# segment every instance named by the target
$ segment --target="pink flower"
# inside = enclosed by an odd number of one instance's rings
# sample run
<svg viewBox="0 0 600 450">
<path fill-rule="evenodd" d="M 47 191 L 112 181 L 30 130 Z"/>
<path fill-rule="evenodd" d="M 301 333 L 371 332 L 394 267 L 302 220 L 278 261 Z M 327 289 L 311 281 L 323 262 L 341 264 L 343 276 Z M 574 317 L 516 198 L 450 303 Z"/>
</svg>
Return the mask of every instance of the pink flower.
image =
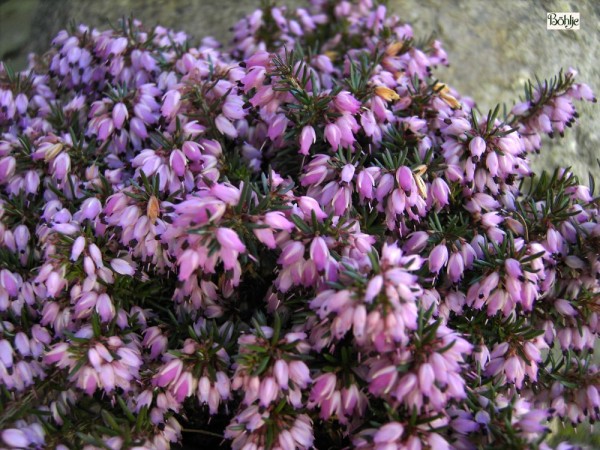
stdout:
<svg viewBox="0 0 600 450">
<path fill-rule="evenodd" d="M 278 384 L 281 389 L 287 390 L 289 381 L 289 371 L 288 364 L 283 360 L 280 359 L 275 362 L 273 372 Z"/>
<path fill-rule="evenodd" d="M 2 439 L 5 444 L 13 448 L 26 448 L 29 446 L 30 442 L 25 433 L 21 430 L 14 428 L 9 428 L 2 431 Z"/>
<path fill-rule="evenodd" d="M 340 176 L 341 181 L 346 183 L 350 183 L 352 180 L 354 176 L 355 170 L 355 166 L 351 164 L 346 164 L 343 168 L 341 173 Z"/>
<path fill-rule="evenodd" d="M 173 118 L 177 113 L 180 107 L 181 99 L 181 94 L 179 90 L 169 90 L 163 98 L 163 104 L 161 110 L 162 115 L 168 118 Z"/>
<path fill-rule="evenodd" d="M 577 311 L 571 304 L 571 303 L 566 300 L 562 299 L 558 299 L 554 302 L 554 306 L 559 313 L 564 316 L 575 316 L 577 315 Z"/>
<path fill-rule="evenodd" d="M 179 376 L 177 380 L 173 386 L 173 392 L 175 393 L 175 397 L 178 402 L 181 403 L 188 397 L 191 396 L 195 388 L 194 380 L 191 372 L 185 371 Z"/>
<path fill-rule="evenodd" d="M 542 422 L 546 422 L 548 415 L 547 411 L 541 410 L 532 410 L 521 417 L 518 422 L 519 427 L 526 433 L 534 433 L 538 434 L 546 431 L 547 427 L 542 424 Z"/>
<path fill-rule="evenodd" d="M 222 46 L 209 37 L 190 47 L 186 34 L 159 26 L 147 30 L 135 19 L 120 29 L 101 31 L 81 25 L 59 32 L 43 65 L 36 59 L 21 74 L 0 67 L 0 383 L 15 401 L 26 398 L 30 410 L 47 410 L 49 422 L 26 411 L 0 429 L 0 447 L 43 448 L 56 440 L 45 432 L 68 422 L 91 444 L 74 406 L 82 402 L 94 412 L 107 403 L 145 417 L 137 447 L 164 450 L 183 439 L 180 421 L 201 409 L 208 413 L 193 418 L 210 426 L 210 415 L 232 416 L 224 435 L 235 450 L 258 450 L 268 445 L 286 450 L 320 447 L 312 421 L 325 428 L 337 427 L 347 444 L 363 450 L 472 448 L 505 416 L 522 447 L 535 446 L 550 420 L 600 420 L 599 368 L 589 360 L 600 330 L 600 315 L 592 303 L 599 289 L 600 262 L 594 243 L 600 235 L 598 204 L 590 187 L 578 185 L 573 172 L 561 169 L 548 183 L 531 180 L 530 153 L 540 151 L 542 134 L 561 135 L 578 120 L 574 99 L 596 100 L 589 86 L 574 82 L 575 70 L 564 72 L 560 80 L 533 84 L 527 101 L 515 106 L 508 120 L 475 117 L 473 101 L 441 83 L 427 86 L 431 70 L 448 59 L 437 40 L 425 51 L 412 46 L 413 29 L 385 9 L 385 2 L 312 0 L 308 8 L 267 7 L 256 10 L 233 27 L 233 44 Z M 104 415 L 105 429 L 93 436 L 111 448 L 122 448 L 132 440 L 115 434 Z M 366 71 L 361 52 L 381 50 L 376 67 Z M 493 396 L 484 395 L 489 380 L 498 388 Z M 284 50 L 300 47 L 294 59 Z M 38 397 L 36 384 L 50 389 Z M 538 337 L 526 331 L 539 327 Z"/>
<path fill-rule="evenodd" d="M 312 401 L 319 402 L 330 397 L 333 393 L 335 389 L 337 383 L 337 379 L 334 373 L 325 373 L 314 380 L 311 392 L 310 397 Z"/>
<path fill-rule="evenodd" d="M 160 387 L 164 387 L 175 380 L 178 379 L 183 369 L 183 364 L 181 360 L 177 359 L 173 359 L 162 367 L 158 373 L 154 377 L 154 384 Z"/>
<path fill-rule="evenodd" d="M 258 88 L 255 95 L 250 99 L 250 103 L 255 107 L 265 106 L 274 99 L 275 93 L 271 85 L 266 85 Z"/>
<path fill-rule="evenodd" d="M 448 260 L 448 251 L 446 245 L 442 243 L 433 248 L 428 259 L 429 259 L 429 268 L 431 272 L 438 273 L 446 264 Z"/>
<path fill-rule="evenodd" d="M 396 173 L 396 179 L 399 185 L 405 192 L 409 192 L 413 191 L 416 187 L 412 172 L 410 168 L 406 166 L 401 166 Z"/>
<path fill-rule="evenodd" d="M 88 396 L 92 396 L 100 384 L 98 373 L 95 368 L 85 367 L 82 372 L 79 376 L 79 381 L 78 385 L 81 389 L 85 391 Z M 112 390 L 111 388 L 106 390 Z M 102 370 L 102 368 L 99 369 Z"/>
<path fill-rule="evenodd" d="M 218 130 L 223 134 L 228 136 L 235 139 L 238 135 L 238 131 L 234 126 L 229 119 L 227 119 L 224 115 L 220 114 L 215 120 L 215 124 Z"/>
<path fill-rule="evenodd" d="M 54 345 L 51 350 L 46 353 L 44 357 L 44 362 L 47 364 L 53 364 L 58 362 L 62 360 L 67 357 L 68 344 L 63 342 Z"/>
<path fill-rule="evenodd" d="M 99 122 L 98 131 L 97 135 L 99 140 L 104 141 L 108 139 L 112 135 L 114 131 L 114 124 L 111 118 L 106 117 Z"/>
<path fill-rule="evenodd" d="M 266 228 L 253 228 L 253 232 L 257 239 L 261 242 L 267 247 L 274 250 L 277 246 L 274 234 L 272 229 Z"/>
<path fill-rule="evenodd" d="M 244 86 L 245 92 L 248 92 L 252 87 L 257 88 L 261 86 L 263 81 L 265 77 L 265 68 L 256 66 L 249 69 L 247 73 L 242 79 L 241 81 Z"/>
<path fill-rule="evenodd" d="M 429 237 L 428 232 L 418 231 L 411 234 L 406 242 L 404 243 L 403 250 L 408 253 L 417 253 L 424 249 L 427 244 Z"/>
<path fill-rule="evenodd" d="M 322 237 L 318 236 L 313 239 L 310 248 L 310 256 L 319 271 L 323 270 L 329 259 L 329 250 L 325 241 Z"/>
<path fill-rule="evenodd" d="M 18 112 L 22 115 L 26 113 L 28 106 L 29 101 L 27 97 L 24 93 L 21 93 L 16 96 L 15 101 L 15 105 Z"/>
<path fill-rule="evenodd" d="M 127 38 L 123 37 L 119 37 L 119 38 L 114 39 L 110 45 L 110 53 L 114 56 L 122 54 L 128 46 L 128 42 Z"/>
<path fill-rule="evenodd" d="M 278 262 L 284 266 L 289 266 L 295 263 L 300 260 L 304 258 L 305 247 L 301 242 L 297 241 L 288 241 L 283 248 L 280 256 Z"/>
<path fill-rule="evenodd" d="M 366 198 L 371 199 L 373 195 L 374 179 L 370 172 L 365 169 L 358 173 L 356 180 L 356 185 L 357 189 L 361 196 Z"/>
<path fill-rule="evenodd" d="M 135 274 L 135 265 L 131 262 L 120 258 L 116 258 L 111 260 L 110 264 L 114 271 L 118 273 L 118 274 L 132 276 Z"/>
<path fill-rule="evenodd" d="M 310 148 L 316 141 L 316 136 L 314 128 L 309 125 L 303 126 L 300 136 L 300 148 L 299 153 L 304 155 L 308 155 Z"/>
<path fill-rule="evenodd" d="M 469 149 L 471 153 L 471 155 L 478 158 L 482 156 L 486 149 L 486 145 L 487 145 L 485 141 L 482 137 L 478 136 L 476 136 L 470 141 L 469 145 Z"/>
<path fill-rule="evenodd" d="M 369 384 L 369 391 L 373 394 L 378 396 L 382 394 L 387 394 L 392 388 L 395 384 L 397 379 L 398 373 L 397 367 L 393 365 L 389 365 L 384 367 L 373 374 L 370 378 L 371 380 Z"/>
<path fill-rule="evenodd" d="M 356 339 L 360 342 L 362 341 L 365 333 L 367 322 L 367 311 L 365 305 L 358 305 L 354 310 L 352 319 L 353 323 L 353 332 Z"/>
<path fill-rule="evenodd" d="M 375 133 L 377 124 L 373 113 L 370 109 L 366 111 L 361 114 L 361 124 L 366 135 L 369 136 L 373 136 Z"/>
<path fill-rule="evenodd" d="M 179 275 L 179 280 L 187 280 L 190 276 L 199 266 L 201 261 L 199 255 L 197 251 L 190 249 L 186 249 L 181 255 L 178 260 L 179 268 L 180 266 Z"/>
<path fill-rule="evenodd" d="M 330 123 L 325 126 L 324 136 L 328 143 L 329 143 L 333 150 L 337 151 L 338 147 L 340 146 L 341 136 L 341 132 L 337 125 L 333 123 Z"/>
<path fill-rule="evenodd" d="M 498 170 L 499 166 L 498 157 L 495 151 L 490 151 L 492 152 L 489 152 L 486 158 L 486 165 L 491 175 L 494 176 L 498 175 Z"/>
<path fill-rule="evenodd" d="M 302 389 L 306 388 L 307 385 L 311 383 L 310 371 L 304 362 L 299 360 L 295 360 L 288 363 L 289 371 L 289 377 L 296 385 Z"/>
<path fill-rule="evenodd" d="M 273 211 L 265 214 L 264 219 L 265 223 L 275 229 L 284 230 L 289 232 L 294 229 L 295 225 L 285 217 L 284 213 L 280 211 Z"/>
<path fill-rule="evenodd" d="M 215 387 L 221 398 L 226 399 L 230 398 L 231 392 L 231 385 L 229 377 L 223 372 L 219 371 L 216 375 L 217 380 L 215 384 Z"/>
<path fill-rule="evenodd" d="M 418 374 L 419 384 L 420 391 L 425 395 L 429 396 L 435 380 L 435 373 L 432 365 L 428 363 L 423 363 L 419 368 Z"/>
<path fill-rule="evenodd" d="M 52 169 L 55 176 L 58 180 L 63 180 L 70 171 L 71 167 L 71 161 L 69 156 L 66 152 L 62 152 L 52 161 Z M 2 177 L 1 172 L 2 168 L 0 166 L 0 180 Z"/>
<path fill-rule="evenodd" d="M 246 114 L 243 107 L 244 101 L 241 97 L 234 95 L 229 95 L 223 105 L 223 111 L 226 117 L 233 120 L 240 119 L 244 118 L 245 114 Z"/>
<path fill-rule="evenodd" d="M 303 196 L 298 199 L 298 205 L 307 218 L 310 218 L 313 211 L 318 219 L 323 219 L 327 218 L 327 214 L 323 212 L 318 202 L 314 198 L 306 196 Z"/>
<path fill-rule="evenodd" d="M 176 149 L 171 152 L 169 159 L 169 163 L 175 174 L 179 177 L 183 177 L 187 166 L 187 160 L 185 155 L 180 149 Z"/>
<path fill-rule="evenodd" d="M 101 318 L 102 322 L 109 322 L 114 318 L 116 311 L 113 303 L 109 296 L 105 293 L 99 295 L 96 304 L 96 310 Z"/>
<path fill-rule="evenodd" d="M 201 149 L 199 144 L 193 141 L 184 141 L 181 149 L 188 160 L 196 162 L 199 161 L 202 157 Z"/>
<path fill-rule="evenodd" d="M 445 206 L 449 204 L 448 195 L 449 197 L 450 192 L 449 188 L 446 182 L 442 178 L 438 177 L 433 180 L 431 187 L 431 190 L 433 198 L 441 207 Z"/>
<path fill-rule="evenodd" d="M 281 449 L 284 450 L 294 450 L 297 448 L 295 444 L 294 439 L 290 431 L 289 431 L 285 429 L 281 431 L 280 432 L 278 436 L 278 441 Z"/>
<path fill-rule="evenodd" d="M 310 419 L 307 415 L 303 414 L 298 416 L 291 429 L 290 432 L 297 443 L 304 448 L 309 448 L 312 446 L 314 439 L 314 434 L 312 428 Z"/>
<path fill-rule="evenodd" d="M 361 106 L 361 102 L 356 99 L 350 92 L 346 91 L 340 91 L 336 96 L 333 101 L 336 107 L 340 112 L 345 113 L 356 114 L 359 110 Z"/>
<path fill-rule="evenodd" d="M 127 108 L 123 103 L 119 102 L 114 105 L 112 112 L 112 118 L 115 128 L 119 130 L 122 128 L 123 124 L 127 119 L 129 115 Z"/>
<path fill-rule="evenodd" d="M 286 128 L 289 122 L 288 118 L 283 114 L 277 114 L 274 119 L 270 122 L 268 130 L 267 135 L 271 140 L 275 140 L 284 134 Z"/>
<path fill-rule="evenodd" d="M 434 449 L 445 450 L 449 450 L 452 448 L 447 441 L 440 435 L 432 432 L 427 437 L 427 443 L 430 449 Z"/>
<path fill-rule="evenodd" d="M 148 134 L 146 126 L 143 121 L 139 118 L 137 117 L 133 117 L 130 121 L 130 129 L 132 133 L 133 133 L 141 139 L 144 139 L 148 137 Z"/>
<path fill-rule="evenodd" d="M 12 177 L 15 171 L 16 167 L 16 159 L 11 156 L 0 159 L 0 182 L 5 182 Z"/>
<path fill-rule="evenodd" d="M 46 281 L 47 293 L 49 297 L 56 297 L 62 290 L 66 286 L 66 281 L 59 273 L 55 272 L 51 272 L 48 276 Z"/>
<path fill-rule="evenodd" d="M 522 363 L 518 356 L 513 356 L 508 358 L 504 364 L 504 369 L 506 376 L 508 380 L 515 383 L 516 387 L 520 389 L 522 386 L 522 384 L 525 374 Z"/>
<path fill-rule="evenodd" d="M 13 297 L 17 296 L 21 287 L 21 279 L 10 271 L 6 269 L 2 269 L 0 272 L 0 285 L 7 291 L 9 295 Z"/>
<path fill-rule="evenodd" d="M 235 251 L 236 252 L 243 253 L 246 249 L 245 245 L 241 241 L 238 236 L 236 232 L 228 228 L 217 228 L 215 235 L 217 240 L 221 246 L 223 248 Z"/>
<path fill-rule="evenodd" d="M 0 340 L 0 362 L 2 362 L 5 367 L 10 368 L 13 366 L 13 356 L 14 352 L 12 347 L 7 340 L 3 339 L 4 340 Z"/>
<path fill-rule="evenodd" d="M 399 439 L 402 435 L 404 431 L 404 427 L 400 423 L 396 422 L 391 422 L 382 426 L 376 433 L 374 437 L 374 442 L 377 444 L 393 443 Z"/>
<path fill-rule="evenodd" d="M 342 411 L 341 400 L 341 393 L 338 391 L 334 391 L 332 395 L 322 401 L 321 406 L 321 411 L 319 417 L 324 420 L 329 418 L 333 416 L 343 417 Z"/>
<path fill-rule="evenodd" d="M 91 197 L 83 201 L 80 209 L 81 217 L 85 219 L 94 220 L 102 210 L 102 205 L 99 199 L 95 197 Z"/>
<path fill-rule="evenodd" d="M 462 277 L 464 270 L 464 261 L 461 254 L 457 252 L 453 252 L 449 259 L 448 267 L 447 271 L 450 278 L 454 283 L 458 282 Z"/>
<path fill-rule="evenodd" d="M 266 377 L 261 383 L 259 396 L 261 405 L 266 407 L 270 405 L 277 397 L 279 392 L 279 388 L 274 378 L 272 377 Z"/>
</svg>

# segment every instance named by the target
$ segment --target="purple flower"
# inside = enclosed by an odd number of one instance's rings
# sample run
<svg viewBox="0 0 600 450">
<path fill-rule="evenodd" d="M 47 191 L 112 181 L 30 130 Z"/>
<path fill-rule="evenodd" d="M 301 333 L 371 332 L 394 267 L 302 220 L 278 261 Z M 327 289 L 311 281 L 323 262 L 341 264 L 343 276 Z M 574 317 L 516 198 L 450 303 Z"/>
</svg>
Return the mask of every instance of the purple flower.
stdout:
<svg viewBox="0 0 600 450">
<path fill-rule="evenodd" d="M 369 392 L 376 395 L 387 394 L 393 388 L 396 383 L 398 374 L 397 368 L 391 365 L 383 368 L 376 372 L 371 376 L 371 380 L 369 386 Z"/>
<path fill-rule="evenodd" d="M 429 269 L 431 272 L 438 273 L 446 264 L 448 260 L 448 251 L 446 245 L 442 243 L 433 248 L 430 254 L 429 259 Z"/>
<path fill-rule="evenodd" d="M 289 371 L 289 378 L 298 386 L 303 389 L 307 387 L 312 381 L 309 369 L 303 361 L 295 360 L 288 363 Z"/>
<path fill-rule="evenodd" d="M 464 262 L 463 258 L 461 254 L 457 252 L 453 252 L 449 258 L 448 265 L 448 269 L 447 271 L 450 278 L 454 283 L 458 282 L 462 278 L 464 271 Z"/>
<path fill-rule="evenodd" d="M 330 123 L 325 126 L 324 136 L 327 141 L 332 148 L 332 149 L 337 150 L 340 145 L 342 135 L 340 130 L 338 126 L 334 123 Z"/>
<path fill-rule="evenodd" d="M 433 368 L 430 363 L 425 363 L 420 366 L 418 374 L 419 384 L 420 389 L 423 394 L 429 396 L 435 379 L 435 373 Z"/>
<path fill-rule="evenodd" d="M 129 115 L 127 108 L 122 102 L 119 102 L 114 105 L 112 112 L 112 118 L 115 128 L 119 130 L 121 129 L 126 119 L 128 119 Z"/>
<path fill-rule="evenodd" d="M 289 232 L 293 230 L 294 224 L 288 220 L 282 212 L 276 211 L 266 213 L 264 218 L 265 222 L 270 226 L 275 229 L 284 230 Z"/>
<path fill-rule="evenodd" d="M 322 237 L 318 236 L 313 239 L 310 248 L 310 257 L 314 262 L 318 270 L 323 270 L 327 263 L 329 259 L 329 250 L 325 241 Z"/>
<path fill-rule="evenodd" d="M 110 264 L 114 271 L 122 275 L 126 275 L 133 276 L 135 273 L 135 265 L 130 262 L 120 258 L 116 258 L 111 260 Z"/>
<path fill-rule="evenodd" d="M 155 375 L 154 380 L 154 384 L 160 387 L 164 387 L 178 379 L 182 372 L 183 368 L 183 364 L 181 360 L 177 359 L 173 359 L 162 367 L 159 372 Z"/>
<path fill-rule="evenodd" d="M 27 448 L 31 442 L 23 431 L 18 429 L 11 428 L 9 429 L 5 429 L 2 433 L 2 439 L 5 444 L 13 448 Z"/>
<path fill-rule="evenodd" d="M 231 121 L 221 114 L 215 120 L 215 124 L 217 128 L 221 133 L 230 137 L 230 138 L 234 138 L 238 137 L 238 132 L 234 125 L 233 125 Z"/>
<path fill-rule="evenodd" d="M 260 404 L 265 407 L 270 405 L 274 401 L 275 401 L 279 393 L 279 388 L 274 378 L 270 377 L 266 377 L 261 383 L 259 396 L 260 400 Z"/>
<path fill-rule="evenodd" d="M 594 93 L 569 69 L 554 80 L 528 85 L 527 101 L 516 105 L 505 119 L 476 118 L 474 102 L 443 83 L 429 84 L 434 66 L 448 61 L 439 41 L 420 49 L 411 27 L 377 3 L 312 1 L 310 8 L 268 7 L 251 13 L 233 26 L 230 46 L 206 37 L 194 48 L 186 34 L 160 26 L 145 28 L 135 18 L 107 32 L 79 24 L 57 34 L 45 65 L 34 57 L 20 74 L 0 65 L 0 382 L 23 411 L 5 423 L 0 438 L 6 448 L 43 448 L 48 427 L 56 431 L 50 442 L 60 449 L 100 440 L 113 449 L 123 447 L 129 439 L 113 427 L 110 408 L 103 415 L 104 428 L 91 439 L 77 411 L 117 405 L 117 423 L 136 415 L 138 448 L 166 449 L 183 438 L 177 417 L 189 417 L 192 404 L 208 412 L 197 417 L 200 427 L 212 424 L 210 415 L 229 417 L 225 435 L 233 449 L 257 450 L 269 445 L 284 449 L 321 447 L 320 437 L 334 429 L 357 448 L 472 448 L 494 429 L 497 445 L 533 447 L 547 432 L 547 421 L 558 419 L 575 424 L 600 420 L 599 367 L 590 359 L 600 328 L 595 296 L 599 290 L 598 205 L 591 188 L 579 185 L 572 171 L 561 169 L 552 176 L 532 177 L 531 154 L 541 151 L 543 133 L 558 138 L 578 121 L 576 100 L 595 101 Z M 378 51 L 377 63 L 366 66 L 361 55 Z M 306 48 L 318 33 L 318 53 Z M 391 412 L 387 420 L 368 405 Z"/>
<path fill-rule="evenodd" d="M 377 432 L 374 437 L 374 442 L 378 444 L 385 444 L 392 443 L 397 440 L 401 437 L 404 431 L 404 427 L 400 423 L 396 422 L 390 422 L 381 427 Z"/>
<path fill-rule="evenodd" d="M 16 167 L 16 159 L 11 156 L 0 159 L 0 182 L 7 182 L 13 175 L 15 171 Z"/>
<path fill-rule="evenodd" d="M 163 103 L 161 109 L 162 115 L 168 118 L 173 118 L 177 113 L 180 107 L 181 101 L 181 93 L 177 90 L 169 90 L 163 98 Z"/>
<path fill-rule="evenodd" d="M 482 137 L 478 136 L 476 136 L 471 140 L 469 144 L 469 148 L 470 152 L 473 157 L 480 158 L 486 150 L 487 145 L 485 141 Z"/>
<path fill-rule="evenodd" d="M 228 228 L 217 228 L 215 235 L 220 245 L 226 249 L 229 249 L 240 253 L 245 251 L 245 247 L 239 238 L 237 234 L 232 230 Z"/>
<path fill-rule="evenodd" d="M 182 403 L 184 399 L 192 395 L 192 394 L 195 389 L 195 385 L 194 380 L 191 373 L 186 371 L 180 375 L 175 383 L 174 382 L 173 389 L 174 395 L 177 402 Z"/>
<path fill-rule="evenodd" d="M 283 114 L 277 114 L 274 119 L 270 122 L 268 130 L 267 135 L 271 140 L 275 140 L 283 135 L 287 126 L 289 122 L 288 118 Z"/>
<path fill-rule="evenodd" d="M 310 148 L 316 141 L 316 136 L 314 128 L 309 125 L 303 126 L 300 136 L 300 148 L 299 153 L 304 155 L 308 155 Z"/>
<path fill-rule="evenodd" d="M 350 164 L 346 164 L 343 168 L 341 173 L 340 176 L 341 180 L 346 183 L 350 183 L 354 177 L 355 169 L 354 165 Z"/>
<path fill-rule="evenodd" d="M 334 99 L 334 103 L 337 109 L 342 113 L 346 113 L 355 114 L 360 110 L 361 104 L 350 92 L 346 91 L 341 91 L 336 95 Z"/>
</svg>

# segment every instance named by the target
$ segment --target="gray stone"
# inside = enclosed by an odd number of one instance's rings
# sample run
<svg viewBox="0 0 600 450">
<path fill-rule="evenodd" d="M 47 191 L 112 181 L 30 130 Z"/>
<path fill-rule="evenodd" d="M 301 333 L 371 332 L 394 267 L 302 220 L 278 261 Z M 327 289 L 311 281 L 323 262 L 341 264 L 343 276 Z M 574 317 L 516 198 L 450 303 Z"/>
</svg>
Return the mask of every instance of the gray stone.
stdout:
<svg viewBox="0 0 600 450">
<path fill-rule="evenodd" d="M 32 40 L 32 25 L 35 14 L 38 8 L 38 0 L 23 0 L 19 1 L 11 0 L 0 0 L 0 60 L 9 61 L 19 68 L 25 67 L 27 51 L 30 51 L 30 44 Z"/>
<path fill-rule="evenodd" d="M 444 44 L 449 56 L 450 67 L 437 70 L 434 75 L 453 86 L 461 93 L 471 96 L 477 103 L 482 112 L 486 112 L 499 103 L 506 103 L 509 108 L 523 93 L 523 85 L 528 79 L 553 77 L 562 68 L 573 67 L 579 71 L 578 80 L 588 83 L 600 98 L 600 69 L 595 56 L 600 54 L 600 2 L 592 1 L 569 2 L 556 0 L 533 2 L 526 0 L 496 1 L 474 0 L 470 1 L 448 0 L 392 0 L 390 4 L 392 9 L 413 26 L 416 36 L 425 37 L 432 31 Z M 581 116 L 580 123 L 573 129 L 567 131 L 564 139 L 545 139 L 541 155 L 533 158 L 534 168 L 538 171 L 544 168 L 551 170 L 558 166 L 569 166 L 587 183 L 589 170 L 600 180 L 600 168 L 595 160 L 600 157 L 600 128 L 598 124 L 600 104 L 581 103 L 577 106 Z M 546 29 L 546 12 L 567 12 L 580 12 L 582 29 L 575 31 L 550 31 Z"/>
<path fill-rule="evenodd" d="M 439 79 L 452 85 L 461 93 L 472 97 L 483 112 L 504 101 L 509 108 L 522 95 L 524 81 L 537 75 L 541 78 L 553 77 L 561 68 L 575 67 L 579 72 L 579 80 L 587 82 L 600 96 L 600 67 L 594 57 L 600 54 L 600 2 L 592 0 L 572 2 L 557 0 L 534 2 L 527 0 L 488 1 L 484 0 L 389 0 L 389 8 L 413 25 L 417 38 L 424 38 L 433 32 L 444 44 L 449 56 L 451 67 L 438 69 L 435 74 Z M 228 29 L 245 14 L 260 5 L 260 0 L 113 0 L 107 1 L 79 0 L 0 0 L 0 59 L 10 59 L 23 67 L 26 53 L 30 51 L 43 52 L 54 34 L 72 21 L 84 22 L 97 27 L 105 27 L 123 17 L 132 14 L 148 25 L 160 24 L 187 32 L 198 40 L 203 36 L 212 35 L 222 40 L 228 39 Z M 581 116 L 580 125 L 567 131 L 565 139 L 546 140 L 540 156 L 533 159 L 536 170 L 567 165 L 586 182 L 589 169 L 600 179 L 600 169 L 595 161 L 600 155 L 599 105 L 584 104 L 579 106 Z M 581 29 L 577 31 L 547 31 L 545 17 L 548 11 L 572 11 L 581 13 Z M 302 5 L 301 0 L 281 2 L 290 5 Z"/>
</svg>

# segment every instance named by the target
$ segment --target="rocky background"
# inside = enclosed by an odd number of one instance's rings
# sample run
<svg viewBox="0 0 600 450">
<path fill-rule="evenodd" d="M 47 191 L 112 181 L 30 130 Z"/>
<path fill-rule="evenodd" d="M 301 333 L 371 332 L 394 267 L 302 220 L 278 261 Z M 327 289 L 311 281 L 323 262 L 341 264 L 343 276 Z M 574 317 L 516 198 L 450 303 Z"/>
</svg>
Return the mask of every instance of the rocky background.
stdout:
<svg viewBox="0 0 600 450">
<path fill-rule="evenodd" d="M 565 1 L 557 0 L 509 0 L 497 1 L 475 0 L 389 0 L 389 8 L 414 26 L 416 36 L 424 38 L 432 33 L 443 42 L 451 63 L 451 67 L 439 69 L 436 74 L 439 79 L 456 87 L 459 92 L 470 95 L 484 112 L 504 101 L 509 109 L 522 93 L 524 81 L 537 75 L 541 78 L 553 77 L 561 68 L 573 67 L 579 71 L 579 80 L 587 82 L 600 98 L 600 65 L 597 60 L 600 50 L 600 2 L 596 0 Z M 16 68 L 24 68 L 28 52 L 44 52 L 55 33 L 73 21 L 105 28 L 122 17 L 132 14 L 148 25 L 161 24 L 168 27 L 184 30 L 197 41 L 203 36 L 211 35 L 223 40 L 228 39 L 228 28 L 245 14 L 261 5 L 259 0 L 0 0 L 0 60 L 10 61 Z M 600 168 L 596 160 L 600 155 L 600 104 L 585 104 L 580 107 L 581 120 L 579 126 L 568 132 L 565 139 L 547 142 L 540 157 L 535 162 L 536 169 L 569 166 L 587 183 L 587 173 L 592 170 L 600 183 Z M 567 12 L 580 12 L 581 29 L 577 31 L 546 31 L 546 12 Z M 304 4 L 299 0 L 287 0 L 279 2 L 291 6 Z"/>
</svg>

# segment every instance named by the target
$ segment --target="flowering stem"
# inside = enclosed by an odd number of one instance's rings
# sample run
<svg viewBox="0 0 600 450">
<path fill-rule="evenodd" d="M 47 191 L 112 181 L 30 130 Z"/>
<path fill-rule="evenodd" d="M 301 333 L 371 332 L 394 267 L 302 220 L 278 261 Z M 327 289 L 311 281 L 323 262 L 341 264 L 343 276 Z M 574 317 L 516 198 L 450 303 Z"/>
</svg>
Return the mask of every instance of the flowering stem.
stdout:
<svg viewBox="0 0 600 450">
<path fill-rule="evenodd" d="M 182 431 L 184 433 L 189 433 L 200 434 L 214 437 L 222 439 L 225 439 L 223 435 L 216 433 L 200 429 L 195 429 L 183 428 Z"/>
</svg>

